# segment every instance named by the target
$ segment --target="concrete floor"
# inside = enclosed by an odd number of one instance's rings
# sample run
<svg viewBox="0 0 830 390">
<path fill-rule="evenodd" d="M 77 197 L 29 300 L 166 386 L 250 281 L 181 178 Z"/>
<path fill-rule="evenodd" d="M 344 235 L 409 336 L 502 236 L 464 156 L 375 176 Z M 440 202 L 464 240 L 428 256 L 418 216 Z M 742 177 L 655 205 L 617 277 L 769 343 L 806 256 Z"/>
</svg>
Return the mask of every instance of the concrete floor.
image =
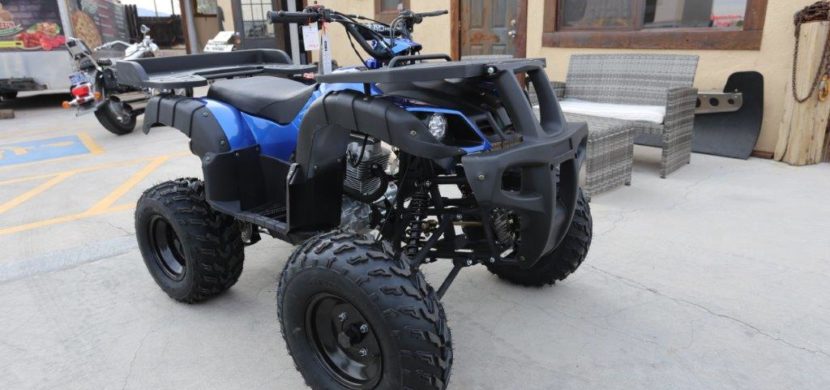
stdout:
<svg viewBox="0 0 830 390">
<path fill-rule="evenodd" d="M 765 160 L 740 161 L 694 154 L 691 164 L 662 181 L 658 176 L 659 151 L 637 147 L 633 186 L 593 197 L 594 241 L 586 263 L 569 279 L 551 288 L 527 289 L 505 284 L 479 266 L 462 272 L 444 300 L 454 337 L 455 357 L 451 389 L 630 389 L 634 388 L 709 389 L 830 389 L 830 242 L 829 165 L 796 168 Z M 200 175 L 198 159 L 187 155 L 186 137 L 168 128 L 116 138 L 98 126 L 93 116 L 79 118 L 55 108 L 61 98 L 26 98 L 17 103 L 17 119 L 0 122 L 0 145 L 27 140 L 85 133 L 100 147 L 101 153 L 0 168 L 0 389 L 160 389 L 303 388 L 303 383 L 284 347 L 275 318 L 275 281 L 292 247 L 270 239 L 247 249 L 245 270 L 238 284 L 225 295 L 200 305 L 174 303 L 163 294 L 146 272 L 133 237 L 132 206 L 144 188 L 172 177 Z M 450 269 L 446 264 L 426 267 L 427 278 L 436 285 Z M 61 182 L 43 184 L 59 174 L 69 172 Z"/>
</svg>

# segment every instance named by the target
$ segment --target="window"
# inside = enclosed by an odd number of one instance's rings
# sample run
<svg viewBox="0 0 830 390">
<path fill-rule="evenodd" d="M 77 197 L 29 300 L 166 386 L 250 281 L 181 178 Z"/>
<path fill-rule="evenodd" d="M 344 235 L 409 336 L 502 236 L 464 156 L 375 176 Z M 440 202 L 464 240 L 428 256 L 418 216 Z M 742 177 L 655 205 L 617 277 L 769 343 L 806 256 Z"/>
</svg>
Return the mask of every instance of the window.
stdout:
<svg viewBox="0 0 830 390">
<path fill-rule="evenodd" d="M 216 16 L 218 11 L 217 10 L 218 6 L 217 4 L 217 0 L 196 0 L 196 6 L 195 8 L 197 16 Z"/>
<path fill-rule="evenodd" d="M 630 48 L 639 49 L 728 49 L 759 50 L 767 0 L 545 0 L 545 33 L 543 39 L 545 46 L 564 47 Z"/>
<path fill-rule="evenodd" d="M 398 15 L 401 9 L 410 9 L 410 0 L 375 0 L 375 19 L 382 22 L 389 23 Z"/>
<path fill-rule="evenodd" d="M 622 29 L 629 29 L 634 26 L 634 19 L 636 0 L 616 0 L 612 1 L 604 0 L 561 0 L 559 9 L 560 25 L 564 29 L 596 30 L 607 29 L 613 30 Z"/>
<path fill-rule="evenodd" d="M 240 0 L 241 12 L 241 16 L 243 27 L 243 33 L 246 38 L 271 38 L 275 37 L 273 24 L 269 23 L 266 16 L 267 12 L 272 9 L 272 2 L 269 0 Z"/>
<path fill-rule="evenodd" d="M 743 26 L 747 7 L 748 0 L 645 0 L 643 28 L 699 28 L 732 29 L 740 30 Z"/>
</svg>

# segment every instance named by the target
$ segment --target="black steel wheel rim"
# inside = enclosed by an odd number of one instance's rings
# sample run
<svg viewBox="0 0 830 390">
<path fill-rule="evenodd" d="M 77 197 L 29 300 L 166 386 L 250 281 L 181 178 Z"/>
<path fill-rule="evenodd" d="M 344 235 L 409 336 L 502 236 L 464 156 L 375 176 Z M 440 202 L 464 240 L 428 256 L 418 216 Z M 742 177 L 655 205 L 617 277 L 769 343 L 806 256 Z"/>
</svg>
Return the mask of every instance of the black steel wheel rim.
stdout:
<svg viewBox="0 0 830 390">
<path fill-rule="evenodd" d="M 382 351 L 373 327 L 355 306 L 338 296 L 328 293 L 321 293 L 312 297 L 310 303 L 306 308 L 305 330 L 312 348 L 321 364 L 331 376 L 344 387 L 352 389 L 364 389 L 373 388 L 380 382 L 383 366 Z"/>
<path fill-rule="evenodd" d="M 170 223 L 163 217 L 157 215 L 152 218 L 148 227 L 149 231 L 148 234 L 156 263 L 166 276 L 177 281 L 184 279 L 186 272 L 186 259 L 181 242 Z"/>
</svg>

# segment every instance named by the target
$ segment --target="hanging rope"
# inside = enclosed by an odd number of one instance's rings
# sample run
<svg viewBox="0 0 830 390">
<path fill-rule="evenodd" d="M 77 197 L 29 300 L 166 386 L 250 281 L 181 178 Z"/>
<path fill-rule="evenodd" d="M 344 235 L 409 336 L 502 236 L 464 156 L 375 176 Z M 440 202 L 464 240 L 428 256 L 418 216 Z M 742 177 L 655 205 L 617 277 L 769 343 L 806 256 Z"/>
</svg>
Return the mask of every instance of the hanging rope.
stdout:
<svg viewBox="0 0 830 390">
<path fill-rule="evenodd" d="M 810 99 L 816 91 L 819 91 L 819 96 L 821 100 L 826 99 L 830 93 L 830 33 L 825 44 L 824 51 L 821 57 L 821 63 L 817 70 L 808 94 L 806 97 L 800 97 L 797 84 L 798 74 L 798 61 L 801 33 L 801 28 L 804 23 L 826 21 L 830 21 L 830 3 L 825 1 L 821 1 L 807 7 L 795 15 L 795 33 L 796 39 L 794 53 L 792 76 L 792 88 L 793 96 L 798 103 L 803 103 Z"/>
</svg>

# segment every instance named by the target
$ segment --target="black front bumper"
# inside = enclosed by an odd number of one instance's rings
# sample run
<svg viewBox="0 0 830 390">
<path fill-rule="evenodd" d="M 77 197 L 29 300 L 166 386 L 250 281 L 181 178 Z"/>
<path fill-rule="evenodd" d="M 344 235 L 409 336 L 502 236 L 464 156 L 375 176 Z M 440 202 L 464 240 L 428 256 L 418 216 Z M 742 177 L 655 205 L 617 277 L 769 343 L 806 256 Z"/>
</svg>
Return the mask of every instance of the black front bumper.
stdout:
<svg viewBox="0 0 830 390">
<path fill-rule="evenodd" d="M 568 125 L 562 136 L 543 139 L 527 140 L 519 146 L 504 150 L 465 156 L 462 159 L 467 179 L 477 201 L 487 216 L 492 209 L 500 208 L 512 211 L 520 217 L 521 224 L 520 235 L 521 242 L 516 258 L 521 267 L 531 267 L 539 258 L 555 249 L 567 232 L 574 212 L 578 186 L 578 173 L 584 151 L 584 140 L 587 136 L 587 126 L 581 123 Z M 504 173 L 521 171 L 521 191 L 504 189 Z"/>
<path fill-rule="evenodd" d="M 512 74 L 504 73 L 496 79 L 497 87 L 514 126 L 522 135 L 524 142 L 506 149 L 464 156 L 462 162 L 468 182 L 483 213 L 482 218 L 489 218 L 490 211 L 496 208 L 509 210 L 517 214 L 521 222 L 520 239 L 515 259 L 519 266 L 526 268 L 533 266 L 541 257 L 557 248 L 567 232 L 572 220 L 579 190 L 578 176 L 587 141 L 588 130 L 586 124 L 566 122 L 545 74 L 540 69 L 528 72 L 529 81 L 533 84 L 539 98 L 540 118 L 536 117 L 526 98 L 522 95 L 516 79 Z M 505 188 L 504 177 L 507 172 L 520 172 L 521 181 L 520 190 Z"/>
</svg>

